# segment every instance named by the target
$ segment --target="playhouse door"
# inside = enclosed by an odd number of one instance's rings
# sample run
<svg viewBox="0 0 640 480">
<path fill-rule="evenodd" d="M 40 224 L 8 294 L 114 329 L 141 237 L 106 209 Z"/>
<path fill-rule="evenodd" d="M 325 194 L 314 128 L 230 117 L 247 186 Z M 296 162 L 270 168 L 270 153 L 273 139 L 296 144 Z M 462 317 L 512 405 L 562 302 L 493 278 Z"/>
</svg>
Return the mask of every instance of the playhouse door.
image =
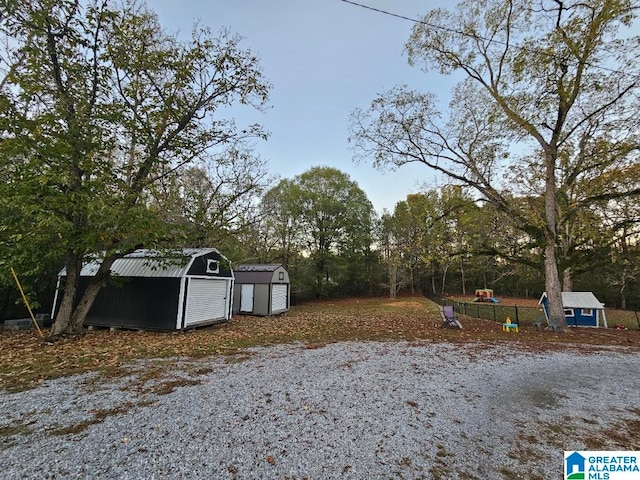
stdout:
<svg viewBox="0 0 640 480">
<path fill-rule="evenodd" d="M 254 284 L 242 284 L 241 289 L 241 293 L 240 312 L 249 313 L 253 313 L 254 297 Z"/>
</svg>

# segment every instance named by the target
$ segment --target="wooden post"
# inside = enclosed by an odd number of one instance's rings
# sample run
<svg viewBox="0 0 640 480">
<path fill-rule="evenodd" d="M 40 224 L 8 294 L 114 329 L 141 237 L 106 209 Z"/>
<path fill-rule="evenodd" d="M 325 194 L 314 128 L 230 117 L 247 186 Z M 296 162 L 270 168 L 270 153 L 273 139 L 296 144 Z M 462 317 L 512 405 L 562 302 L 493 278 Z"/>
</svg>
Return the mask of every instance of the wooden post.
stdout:
<svg viewBox="0 0 640 480">
<path fill-rule="evenodd" d="M 43 337 L 43 334 L 36 320 L 29 303 L 27 298 L 23 290 L 16 273 L 13 267 L 11 267 L 11 271 L 21 294 L 24 302 L 30 314 L 31 318 L 40 337 Z"/>
</svg>

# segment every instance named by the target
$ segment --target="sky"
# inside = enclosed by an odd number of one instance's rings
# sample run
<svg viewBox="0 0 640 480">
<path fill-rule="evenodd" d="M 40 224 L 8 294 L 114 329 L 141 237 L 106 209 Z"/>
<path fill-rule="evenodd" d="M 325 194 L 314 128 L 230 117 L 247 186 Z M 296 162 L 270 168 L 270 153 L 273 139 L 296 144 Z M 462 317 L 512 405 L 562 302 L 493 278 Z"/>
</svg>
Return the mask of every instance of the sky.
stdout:
<svg viewBox="0 0 640 480">
<path fill-rule="evenodd" d="M 379 13 L 336 0 L 149 0 L 148 5 L 158 14 L 161 24 L 169 31 L 189 35 L 195 21 L 216 31 L 226 27 L 243 37 L 241 46 L 257 53 L 266 79 L 273 85 L 268 106 L 263 113 L 250 108 L 234 109 L 233 115 L 238 126 L 259 123 L 270 133 L 270 139 L 254 143 L 254 152 L 267 162 L 270 173 L 281 178 L 291 178 L 317 166 L 330 166 L 346 173 L 367 195 L 377 212 L 390 211 L 409 194 L 436 186 L 436 175 L 424 165 L 406 165 L 394 171 L 380 172 L 367 163 L 354 164 L 352 149 L 348 142 L 350 113 L 357 108 L 366 109 L 377 95 L 401 84 L 423 91 L 435 92 L 447 103 L 453 80 L 409 66 L 403 50 L 413 26 L 412 22 Z M 435 0 L 360 0 L 363 4 L 416 19 L 442 3 Z"/>
</svg>

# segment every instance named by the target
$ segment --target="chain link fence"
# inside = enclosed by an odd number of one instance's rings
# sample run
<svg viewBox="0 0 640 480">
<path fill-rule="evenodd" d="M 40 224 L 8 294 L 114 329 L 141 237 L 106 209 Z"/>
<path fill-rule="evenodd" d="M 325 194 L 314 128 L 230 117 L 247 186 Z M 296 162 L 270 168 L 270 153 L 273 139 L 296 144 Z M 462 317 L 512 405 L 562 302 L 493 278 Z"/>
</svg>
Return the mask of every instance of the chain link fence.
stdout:
<svg viewBox="0 0 640 480">
<path fill-rule="evenodd" d="M 530 306 L 507 305 L 479 302 L 465 302 L 432 294 L 424 293 L 428 298 L 442 306 L 452 306 L 457 314 L 503 323 L 508 316 L 513 323 L 525 326 L 532 326 L 537 323 L 546 324 L 546 317 L 541 306 L 534 307 Z M 631 310 L 605 309 L 605 313 L 608 327 L 621 329 L 640 330 L 640 312 Z"/>
</svg>

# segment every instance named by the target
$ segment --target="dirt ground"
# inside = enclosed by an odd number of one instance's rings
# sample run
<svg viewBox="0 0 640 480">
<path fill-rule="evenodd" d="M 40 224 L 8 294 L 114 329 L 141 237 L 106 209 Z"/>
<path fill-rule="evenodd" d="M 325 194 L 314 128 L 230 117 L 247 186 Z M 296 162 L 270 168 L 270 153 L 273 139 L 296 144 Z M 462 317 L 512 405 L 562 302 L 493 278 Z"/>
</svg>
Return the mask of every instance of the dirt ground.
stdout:
<svg viewBox="0 0 640 480">
<path fill-rule="evenodd" d="M 114 375 L 126 368 L 127 363 L 138 359 L 183 357 L 200 358 L 210 355 L 233 355 L 247 348 L 301 342 L 311 347 L 346 341 L 419 341 L 461 343 L 485 342 L 515 344 L 523 350 L 532 351 L 595 349 L 618 346 L 640 349 L 640 330 L 629 330 L 572 328 L 564 332 L 539 331 L 525 325 L 516 333 L 503 333 L 500 323 L 460 315 L 463 330 L 441 328 L 442 322 L 439 305 L 423 297 L 385 298 L 361 298 L 314 302 L 292 307 L 288 314 L 272 317 L 234 316 L 230 322 L 220 325 L 185 331 L 163 332 L 100 329 L 87 332 L 81 336 L 50 342 L 45 338 L 39 338 L 34 331 L 0 331 L 0 388 L 16 390 L 34 387 L 48 379 L 91 371 L 99 371 Z"/>
</svg>

